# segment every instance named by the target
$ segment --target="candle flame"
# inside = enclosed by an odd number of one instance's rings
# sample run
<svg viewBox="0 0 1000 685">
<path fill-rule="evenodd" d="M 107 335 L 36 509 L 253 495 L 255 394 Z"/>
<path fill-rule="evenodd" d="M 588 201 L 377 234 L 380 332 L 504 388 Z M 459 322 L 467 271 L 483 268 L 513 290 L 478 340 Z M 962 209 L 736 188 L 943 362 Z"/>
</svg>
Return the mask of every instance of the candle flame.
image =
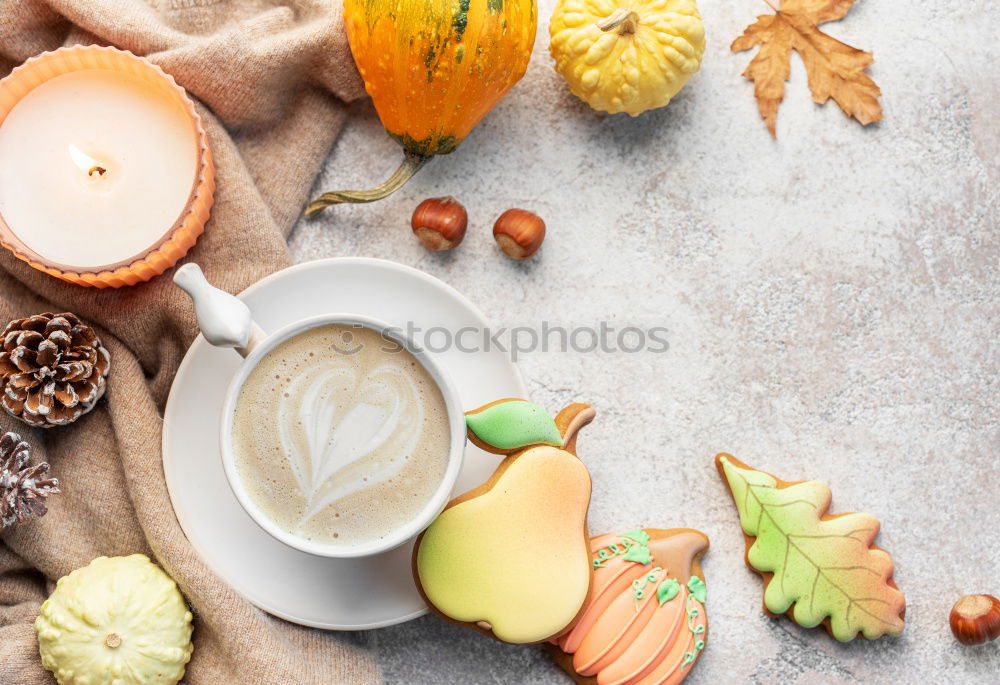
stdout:
<svg viewBox="0 0 1000 685">
<path fill-rule="evenodd" d="M 96 173 L 99 177 L 107 173 L 107 169 L 99 164 L 97 161 L 82 151 L 77 146 L 70 144 L 68 148 L 69 154 L 75 165 L 83 171 L 86 171 L 88 176 L 92 176 Z"/>
</svg>

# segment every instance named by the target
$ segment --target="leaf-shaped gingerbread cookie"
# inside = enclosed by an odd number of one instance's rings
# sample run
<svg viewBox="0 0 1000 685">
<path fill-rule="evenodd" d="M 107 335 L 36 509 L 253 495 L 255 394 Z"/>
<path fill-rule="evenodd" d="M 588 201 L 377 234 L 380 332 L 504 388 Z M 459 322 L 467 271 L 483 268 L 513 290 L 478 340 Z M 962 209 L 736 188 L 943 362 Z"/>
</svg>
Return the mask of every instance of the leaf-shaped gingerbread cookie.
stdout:
<svg viewBox="0 0 1000 685">
<path fill-rule="evenodd" d="M 581 685 L 607 684 L 626 685 L 679 685 L 692 670 L 707 642 L 706 587 L 699 561 L 709 546 L 708 538 L 701 532 L 690 529 L 638 529 L 615 535 L 609 534 L 591 538 L 590 547 L 594 577 L 584 608 L 572 630 L 553 640 L 550 650 L 555 660 Z"/>
<path fill-rule="evenodd" d="M 764 608 L 771 615 L 786 614 L 801 626 L 811 628 L 823 623 L 831 636 L 842 642 L 850 641 L 860 634 L 868 639 L 900 635 L 904 626 L 905 599 L 893 581 L 893 562 L 888 553 L 872 544 L 879 530 L 879 521 L 866 513 L 851 513 L 833 516 L 828 514 L 832 494 L 827 486 L 817 481 L 786 482 L 766 473 L 755 470 L 726 453 L 716 456 L 716 464 L 734 499 L 746 539 L 746 563 L 765 580 Z"/>
</svg>

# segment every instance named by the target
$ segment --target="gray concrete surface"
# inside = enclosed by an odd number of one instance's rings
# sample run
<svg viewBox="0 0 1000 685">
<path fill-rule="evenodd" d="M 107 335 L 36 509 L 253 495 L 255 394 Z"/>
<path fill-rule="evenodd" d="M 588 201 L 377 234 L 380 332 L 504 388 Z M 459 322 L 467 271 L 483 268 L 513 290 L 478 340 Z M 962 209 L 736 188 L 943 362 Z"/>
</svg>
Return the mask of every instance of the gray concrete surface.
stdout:
<svg viewBox="0 0 1000 685">
<path fill-rule="evenodd" d="M 688 683 L 1000 683 L 1000 643 L 969 650 L 953 641 L 946 621 L 951 604 L 965 592 L 1000 592 L 1000 384 L 998 380 L 1000 171 L 1000 8 L 987 0 L 861 1 L 830 33 L 877 56 L 871 73 L 884 92 L 885 121 L 863 130 L 832 105 L 814 106 L 797 57 L 773 142 L 756 112 L 751 84 L 739 76 L 752 53 L 731 54 L 728 45 L 765 5 L 760 2 L 700 2 L 710 41 L 702 70 L 668 108 L 634 119 L 597 115 L 569 94 L 547 55 L 547 22 L 554 0 L 541 0 L 539 37 L 527 76 L 454 154 L 434 161 L 399 194 L 377 205 L 338 208 L 297 227 L 291 242 L 296 260 L 355 254 L 393 259 L 436 275 L 466 293 L 498 325 L 661 325 L 669 328 L 667 354 L 531 353 L 519 360 L 534 399 L 553 409 L 576 399 L 591 402 L 601 414 L 580 440 L 580 453 L 594 476 L 591 529 L 597 533 L 642 525 L 699 527 L 713 540 L 706 562 L 712 639 Z M 891 552 L 909 606 L 902 638 L 838 645 L 825 634 L 761 615 L 761 580 L 745 567 L 737 515 L 711 461 L 723 449 L 789 480 L 820 478 L 834 490 L 834 511 L 867 511 L 883 522 L 879 544 Z M 347 637 L 373 649 L 391 683 L 568 683 L 537 648 L 501 645 L 427 617 L 406 625 Z M 400 150 L 383 132 L 369 104 L 362 103 L 333 151 L 316 190 L 354 187 L 382 179 L 395 164 Z M 472 225 L 466 241 L 453 255 L 428 254 L 410 235 L 408 217 L 421 198 L 452 193 L 467 205 Z M 494 217 L 512 205 L 534 209 L 546 219 L 550 233 L 539 257 L 518 265 L 500 256 L 489 234 Z"/>
</svg>

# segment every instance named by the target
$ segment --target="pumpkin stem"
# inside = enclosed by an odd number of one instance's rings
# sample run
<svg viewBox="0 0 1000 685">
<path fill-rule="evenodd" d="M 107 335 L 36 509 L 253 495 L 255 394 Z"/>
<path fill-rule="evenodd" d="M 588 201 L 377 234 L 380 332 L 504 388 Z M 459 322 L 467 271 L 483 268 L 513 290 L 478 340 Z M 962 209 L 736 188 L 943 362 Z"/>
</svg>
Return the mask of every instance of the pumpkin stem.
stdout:
<svg viewBox="0 0 1000 685">
<path fill-rule="evenodd" d="M 120 646 L 122 642 L 121 636 L 116 633 L 112 632 L 106 636 L 105 641 L 105 645 L 110 648 L 114 649 Z"/>
<path fill-rule="evenodd" d="M 617 29 L 620 35 L 627 35 L 634 34 L 638 28 L 639 16 L 635 11 L 626 8 L 620 7 L 614 13 L 597 23 L 597 27 L 605 32 Z"/>
<path fill-rule="evenodd" d="M 313 217 L 328 206 L 345 203 L 367 203 L 382 199 L 401 188 L 431 157 L 405 151 L 403 162 L 392 175 L 385 182 L 374 188 L 367 190 L 355 190 L 326 192 L 307 206 L 304 214 L 308 217 Z"/>
</svg>

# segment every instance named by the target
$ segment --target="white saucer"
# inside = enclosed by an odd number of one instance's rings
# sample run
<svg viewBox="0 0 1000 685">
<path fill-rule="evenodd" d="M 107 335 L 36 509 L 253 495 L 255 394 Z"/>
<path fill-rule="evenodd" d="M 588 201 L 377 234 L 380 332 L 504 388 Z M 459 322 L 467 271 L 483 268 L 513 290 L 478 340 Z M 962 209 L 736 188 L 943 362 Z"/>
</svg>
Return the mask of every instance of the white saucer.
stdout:
<svg viewBox="0 0 1000 685">
<path fill-rule="evenodd" d="M 411 544 L 368 559 L 324 559 L 293 550 L 265 534 L 240 507 L 225 478 L 219 450 L 219 426 L 225 392 L 241 361 L 235 352 L 212 347 L 199 335 L 184 357 L 172 386 L 164 417 L 163 462 L 166 481 L 176 516 L 195 550 L 216 574 L 259 608 L 289 621 L 318 628 L 348 630 L 383 627 L 415 618 L 428 611 L 413 583 L 411 573 Z M 482 313 L 459 292 L 430 275 L 389 261 L 359 258 L 319 260 L 294 266 L 263 279 L 241 295 L 264 330 L 271 331 L 301 318 L 336 311 L 362 313 L 403 327 L 409 321 L 425 329 L 440 325 L 452 331 L 467 326 L 484 330 L 488 325 Z M 455 382 L 466 410 L 500 398 L 526 396 L 520 373 L 504 352 L 494 349 L 489 352 L 463 352 L 453 348 L 435 355 Z M 464 492 L 488 479 L 500 459 L 469 444 L 455 493 Z"/>
</svg>

